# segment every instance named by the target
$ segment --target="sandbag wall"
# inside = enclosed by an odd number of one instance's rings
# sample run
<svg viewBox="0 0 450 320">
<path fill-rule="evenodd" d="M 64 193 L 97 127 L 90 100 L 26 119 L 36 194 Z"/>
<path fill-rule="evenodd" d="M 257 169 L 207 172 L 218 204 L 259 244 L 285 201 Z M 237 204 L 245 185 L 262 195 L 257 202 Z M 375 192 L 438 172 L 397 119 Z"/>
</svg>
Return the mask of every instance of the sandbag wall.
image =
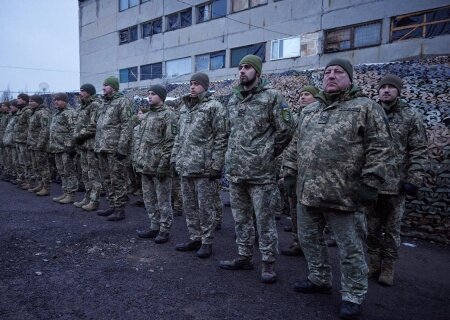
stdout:
<svg viewBox="0 0 450 320">
<path fill-rule="evenodd" d="M 378 100 L 378 89 L 377 84 L 384 75 L 390 73 L 398 75 L 404 80 L 403 99 L 422 115 L 427 131 L 429 150 L 429 161 L 426 168 L 426 176 L 417 198 L 407 197 L 406 210 L 402 226 L 402 234 L 410 236 L 445 243 L 450 243 L 450 96 L 450 56 L 381 64 L 375 64 L 359 65 L 355 67 L 354 81 L 371 99 Z M 300 89 L 307 84 L 311 84 L 321 88 L 323 70 L 317 70 L 299 71 L 293 70 L 278 74 L 270 74 L 264 75 L 272 84 L 276 88 L 282 92 L 291 106 L 298 105 Z M 215 91 L 215 95 L 225 106 L 228 101 L 232 88 L 238 84 L 238 80 L 226 80 L 211 83 L 210 89 Z M 181 97 L 189 92 L 189 84 L 167 84 L 168 97 Z M 147 93 L 145 88 L 126 90 L 126 96 L 135 101 L 135 108 L 143 102 L 139 97 L 145 97 Z M 179 99 L 171 103 L 175 107 L 179 106 Z"/>
</svg>

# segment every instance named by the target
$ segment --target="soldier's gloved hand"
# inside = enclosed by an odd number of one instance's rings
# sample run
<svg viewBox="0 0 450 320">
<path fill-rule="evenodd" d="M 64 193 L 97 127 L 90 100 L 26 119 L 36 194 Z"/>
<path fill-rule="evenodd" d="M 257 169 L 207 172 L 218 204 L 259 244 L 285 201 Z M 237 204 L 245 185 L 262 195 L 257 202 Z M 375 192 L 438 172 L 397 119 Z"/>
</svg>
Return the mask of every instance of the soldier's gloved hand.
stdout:
<svg viewBox="0 0 450 320">
<path fill-rule="evenodd" d="M 127 156 L 122 154 L 118 152 L 116 152 L 116 158 L 120 161 L 121 161 L 125 160 Z"/>
<path fill-rule="evenodd" d="M 358 194 L 360 201 L 363 205 L 370 205 L 375 203 L 378 199 L 378 189 L 367 185 L 363 183 L 362 183 L 358 189 Z"/>
<path fill-rule="evenodd" d="M 209 180 L 213 180 L 220 179 L 222 176 L 222 172 L 219 170 L 214 169 L 210 169 L 208 175 Z"/>
<path fill-rule="evenodd" d="M 284 177 L 284 186 L 285 192 L 288 197 L 294 197 L 296 193 L 296 180 L 297 180 L 295 176 L 288 176 Z"/>
<path fill-rule="evenodd" d="M 70 158 L 74 158 L 75 157 L 77 153 L 76 150 L 72 150 L 68 152 L 68 154 Z"/>
<path fill-rule="evenodd" d="M 403 190 L 407 195 L 412 196 L 417 196 L 419 189 L 419 187 L 413 184 L 409 183 L 404 183 L 403 186 Z"/>
<path fill-rule="evenodd" d="M 167 170 L 164 170 L 160 168 L 158 168 L 156 174 L 156 178 L 160 181 L 161 181 L 167 177 L 169 176 L 167 175 L 169 175 Z"/>
</svg>

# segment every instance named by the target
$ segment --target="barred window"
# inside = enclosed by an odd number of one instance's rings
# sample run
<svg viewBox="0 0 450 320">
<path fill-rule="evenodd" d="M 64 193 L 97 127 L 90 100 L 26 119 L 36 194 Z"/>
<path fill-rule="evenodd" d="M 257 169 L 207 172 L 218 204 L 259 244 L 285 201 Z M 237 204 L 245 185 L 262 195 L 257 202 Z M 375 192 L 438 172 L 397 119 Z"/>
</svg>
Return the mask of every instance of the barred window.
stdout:
<svg viewBox="0 0 450 320">
<path fill-rule="evenodd" d="M 354 49 L 378 45 L 381 43 L 381 21 L 375 21 L 371 22 L 333 29 L 325 30 L 325 36 L 324 51 L 327 53 Z"/>
<path fill-rule="evenodd" d="M 119 72 L 120 83 L 124 83 L 133 82 L 137 81 L 138 77 L 138 67 L 132 67 L 130 68 L 120 69 Z"/>
<path fill-rule="evenodd" d="M 450 6 L 447 6 L 431 10 L 407 14 L 394 17 L 391 20 L 391 42 L 396 41 L 414 38 L 427 38 L 441 35 L 450 34 Z"/>
</svg>

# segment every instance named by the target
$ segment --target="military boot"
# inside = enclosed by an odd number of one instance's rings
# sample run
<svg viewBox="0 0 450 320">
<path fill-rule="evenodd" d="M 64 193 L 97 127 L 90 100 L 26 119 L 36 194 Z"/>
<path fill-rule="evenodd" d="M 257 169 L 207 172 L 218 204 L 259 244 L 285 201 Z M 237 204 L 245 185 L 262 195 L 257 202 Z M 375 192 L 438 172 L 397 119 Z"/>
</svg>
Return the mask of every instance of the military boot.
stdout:
<svg viewBox="0 0 450 320">
<path fill-rule="evenodd" d="M 166 232 L 160 231 L 156 237 L 154 241 L 155 243 L 160 244 L 166 243 L 169 240 L 170 236 L 169 232 Z"/>
<path fill-rule="evenodd" d="M 340 318 L 343 319 L 350 320 L 357 319 L 361 313 L 361 305 L 348 301 L 342 301 L 339 314 Z"/>
<path fill-rule="evenodd" d="M 24 183 L 20 185 L 20 187 L 22 190 L 26 190 L 30 189 L 31 186 L 30 185 L 28 182 L 24 182 Z"/>
<path fill-rule="evenodd" d="M 238 258 L 231 260 L 226 260 L 220 261 L 219 266 L 220 268 L 228 270 L 252 270 L 254 267 L 252 260 L 252 257 L 244 256 L 239 255 Z"/>
<path fill-rule="evenodd" d="M 266 283 L 268 284 L 275 283 L 276 281 L 276 275 L 277 277 L 275 270 L 275 262 L 262 261 L 262 265 L 261 278 L 262 283 Z"/>
<path fill-rule="evenodd" d="M 110 221 L 119 221 L 125 219 L 125 215 L 124 210 L 123 208 L 116 208 L 114 211 L 114 213 L 108 216 L 107 220 Z"/>
<path fill-rule="evenodd" d="M 378 279 L 378 282 L 383 285 L 388 286 L 393 286 L 394 276 L 394 259 L 384 258 L 381 263 L 381 273 Z"/>
<path fill-rule="evenodd" d="M 30 191 L 28 192 L 35 193 L 41 190 L 42 188 L 42 184 L 40 183 L 36 185 L 36 186 L 27 190 Z"/>
<path fill-rule="evenodd" d="M 85 196 L 81 201 L 75 202 L 74 201 L 73 205 L 78 208 L 82 208 L 85 205 L 89 203 L 89 198 Z"/>
<path fill-rule="evenodd" d="M 86 211 L 92 211 L 97 210 L 99 206 L 99 202 L 97 201 L 90 201 L 90 202 L 82 206 L 81 208 Z"/>
<path fill-rule="evenodd" d="M 368 267 L 369 269 L 368 274 L 368 278 L 372 278 L 376 277 L 380 274 L 381 266 L 381 259 L 379 255 L 377 254 L 369 254 L 369 262 Z"/>
<path fill-rule="evenodd" d="M 115 209 L 116 208 L 107 208 L 109 209 L 101 210 L 97 210 L 97 215 L 100 216 L 108 216 L 114 213 Z"/>
<path fill-rule="evenodd" d="M 53 201 L 58 202 L 62 199 L 66 197 L 66 193 L 63 193 L 63 194 L 57 197 L 52 198 Z"/>
<path fill-rule="evenodd" d="M 50 195 L 50 193 L 49 188 L 48 188 L 44 186 L 40 191 L 36 192 L 36 195 L 39 196 L 46 196 Z"/>
<path fill-rule="evenodd" d="M 202 244 L 200 248 L 196 253 L 196 255 L 200 258 L 207 258 L 211 256 L 212 254 L 212 244 Z"/>
<path fill-rule="evenodd" d="M 301 248 L 300 247 L 299 243 L 295 242 L 292 242 L 289 246 L 288 248 L 280 250 L 282 255 L 293 256 L 303 256 L 303 252 Z"/>
<path fill-rule="evenodd" d="M 73 193 L 66 193 L 66 196 L 58 201 L 61 204 L 69 204 L 73 203 L 75 198 L 75 194 Z"/>
<path fill-rule="evenodd" d="M 175 248 L 175 250 L 180 251 L 191 251 L 198 250 L 201 246 L 202 245 L 201 240 L 190 240 L 190 241 L 183 243 L 177 244 Z"/>
</svg>

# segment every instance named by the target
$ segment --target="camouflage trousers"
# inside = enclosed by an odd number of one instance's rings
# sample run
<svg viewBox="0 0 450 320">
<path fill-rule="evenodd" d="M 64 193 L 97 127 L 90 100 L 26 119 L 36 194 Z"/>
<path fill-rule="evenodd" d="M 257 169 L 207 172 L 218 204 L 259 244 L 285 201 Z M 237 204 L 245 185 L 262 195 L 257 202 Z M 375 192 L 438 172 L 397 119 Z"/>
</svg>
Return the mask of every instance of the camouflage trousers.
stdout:
<svg viewBox="0 0 450 320">
<path fill-rule="evenodd" d="M 95 202 L 99 201 L 102 185 L 102 181 L 100 173 L 99 165 L 99 161 L 96 156 L 93 150 L 78 150 L 80 160 L 81 168 L 81 174 L 82 178 L 85 188 L 85 197 L 91 201 Z"/>
<path fill-rule="evenodd" d="M 18 143 L 16 144 L 17 152 L 17 161 L 18 159 L 17 168 L 17 172 L 18 178 L 20 181 L 27 182 L 29 183 L 32 178 L 32 168 L 30 152 L 27 148 L 27 145 L 23 143 Z"/>
<path fill-rule="evenodd" d="M 101 176 L 103 183 L 103 187 L 106 191 L 106 197 L 111 208 L 124 209 L 128 201 L 127 190 L 126 172 L 128 163 L 128 160 L 118 160 L 115 154 L 111 153 L 102 152 L 100 153 L 96 153 L 98 157 Z"/>
<path fill-rule="evenodd" d="M 367 253 L 374 255 L 378 255 L 382 258 L 398 259 L 398 249 L 400 246 L 400 234 L 401 220 L 403 216 L 405 208 L 405 195 L 390 195 L 380 194 L 377 202 L 373 207 L 367 208 L 367 218 L 368 232 L 366 244 L 367 244 Z"/>
<path fill-rule="evenodd" d="M 4 146 L 0 146 L 0 169 L 2 172 L 3 174 L 5 171 L 5 150 Z M 0 139 L 2 138 L 0 135 Z"/>
<path fill-rule="evenodd" d="M 51 180 L 51 176 L 49 164 L 49 155 L 46 151 L 32 150 L 31 155 L 33 174 L 34 178 L 38 184 L 47 189 L 50 187 Z"/>
<path fill-rule="evenodd" d="M 15 147 L 13 146 L 6 146 L 4 150 L 5 152 L 5 163 L 4 161 L 5 166 L 5 170 L 8 176 L 12 177 L 16 177 L 17 176 L 16 172 L 17 156 L 17 151 Z"/>
<path fill-rule="evenodd" d="M 178 211 L 182 211 L 182 204 L 181 185 L 181 180 L 180 176 L 177 174 L 172 177 L 172 205 L 173 209 Z"/>
<path fill-rule="evenodd" d="M 143 174 L 141 175 L 142 183 L 142 189 L 144 202 L 147 213 L 150 220 L 150 228 L 153 230 L 159 230 L 163 232 L 169 232 L 171 228 L 173 220 L 173 215 L 171 203 L 171 187 L 172 179 L 170 176 L 160 180 L 153 176 Z"/>
<path fill-rule="evenodd" d="M 74 159 L 66 152 L 62 152 L 60 153 L 55 153 L 54 155 L 57 171 L 61 178 L 62 184 L 61 182 L 62 189 L 64 193 L 75 193 L 78 189 L 78 181 L 76 177 Z"/>
<path fill-rule="evenodd" d="M 298 226 L 297 211 L 297 196 L 295 195 L 291 197 L 288 197 L 289 206 L 289 210 L 292 223 L 292 232 L 293 242 L 297 244 L 299 243 L 298 233 L 298 229 L 297 224 Z"/>
<path fill-rule="evenodd" d="M 223 217 L 223 207 L 222 202 L 220 196 L 220 187 L 219 180 L 214 180 L 214 193 L 215 191 L 213 202 L 214 200 L 215 220 L 215 224 L 221 224 Z"/>
<path fill-rule="evenodd" d="M 361 304 L 367 292 L 368 285 L 367 280 L 367 275 L 368 269 L 364 257 L 363 241 L 361 237 L 361 219 L 364 219 L 364 214 L 356 212 L 349 212 L 327 208 L 309 207 L 299 203 L 297 207 L 299 240 L 308 264 L 309 273 L 308 278 L 311 282 L 317 285 L 332 286 L 332 277 L 331 266 L 327 248 L 324 237 L 324 228 L 327 223 L 334 235 L 338 246 L 340 262 L 341 278 L 341 290 L 342 300 L 349 301 L 354 303 Z"/>
<path fill-rule="evenodd" d="M 187 177 L 181 177 L 181 184 L 183 207 L 183 211 L 185 212 L 188 231 L 191 240 L 196 241 L 200 240 L 204 244 L 212 244 L 213 236 L 213 232 L 215 225 L 215 219 L 216 209 L 214 203 L 215 191 L 214 184 L 215 182 L 207 178 Z"/>
<path fill-rule="evenodd" d="M 262 261 L 275 262 L 275 256 L 278 252 L 278 237 L 275 220 L 275 212 L 279 198 L 279 191 L 276 184 L 262 184 L 262 185 L 243 183 L 230 183 L 229 187 L 231 208 L 235 224 L 236 241 L 238 248 L 238 255 L 253 257 L 253 247 L 255 240 L 255 232 L 253 210 L 256 218 L 256 224 L 259 237 L 259 248 L 262 255 Z"/>
</svg>

